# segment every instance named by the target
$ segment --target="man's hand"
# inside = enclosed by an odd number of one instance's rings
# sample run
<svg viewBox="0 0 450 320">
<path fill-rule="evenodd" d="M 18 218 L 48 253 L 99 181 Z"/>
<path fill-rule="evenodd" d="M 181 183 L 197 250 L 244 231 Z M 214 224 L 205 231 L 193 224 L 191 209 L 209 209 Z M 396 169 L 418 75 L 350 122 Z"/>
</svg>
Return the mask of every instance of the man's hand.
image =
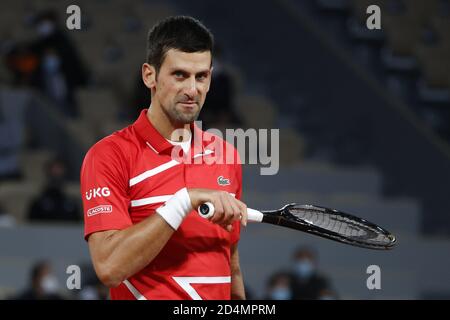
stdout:
<svg viewBox="0 0 450 320">
<path fill-rule="evenodd" d="M 206 202 L 211 202 L 214 206 L 214 214 L 210 219 L 210 221 L 223 227 L 228 231 L 232 231 L 232 223 L 239 219 L 244 227 L 247 223 L 247 207 L 244 203 L 237 199 L 227 192 L 223 191 L 205 189 L 193 188 L 188 190 L 193 208 L 196 209 L 202 204 Z"/>
</svg>

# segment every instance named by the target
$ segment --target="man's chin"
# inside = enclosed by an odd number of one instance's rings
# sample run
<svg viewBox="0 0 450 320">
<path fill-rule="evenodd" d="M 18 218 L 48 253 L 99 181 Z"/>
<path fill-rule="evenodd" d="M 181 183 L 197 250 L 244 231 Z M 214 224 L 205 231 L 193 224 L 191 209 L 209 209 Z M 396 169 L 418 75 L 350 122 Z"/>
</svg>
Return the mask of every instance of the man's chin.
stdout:
<svg viewBox="0 0 450 320">
<path fill-rule="evenodd" d="M 194 122 L 198 118 L 199 114 L 199 110 L 197 110 L 198 106 L 196 106 L 195 109 L 189 110 L 190 109 L 186 110 L 184 107 L 182 110 L 177 110 L 175 117 L 174 117 L 176 121 L 186 124 Z"/>
<path fill-rule="evenodd" d="M 177 114 L 177 116 L 172 119 L 179 123 L 184 124 L 189 124 L 197 120 L 198 118 L 198 113 L 195 113 L 191 114 Z"/>
</svg>

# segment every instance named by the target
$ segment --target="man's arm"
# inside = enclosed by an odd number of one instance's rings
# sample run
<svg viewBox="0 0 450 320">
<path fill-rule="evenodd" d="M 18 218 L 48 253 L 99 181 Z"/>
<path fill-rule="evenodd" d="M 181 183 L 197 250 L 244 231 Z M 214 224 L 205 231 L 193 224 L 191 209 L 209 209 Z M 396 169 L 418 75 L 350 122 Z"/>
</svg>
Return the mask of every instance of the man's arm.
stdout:
<svg viewBox="0 0 450 320">
<path fill-rule="evenodd" d="M 237 242 L 231 246 L 231 299 L 236 300 L 244 300 L 246 299 L 244 286 L 243 279 L 240 267 L 239 256 L 237 245 Z"/>
<path fill-rule="evenodd" d="M 141 222 L 123 230 L 111 230 L 93 233 L 88 240 L 90 252 L 96 272 L 102 283 L 109 287 L 117 287 L 124 280 L 141 270 L 152 261 L 165 245 L 175 231 L 160 215 L 154 214 Z"/>
<path fill-rule="evenodd" d="M 116 287 L 123 281 L 141 270 L 149 264 L 160 252 L 175 231 L 175 230 L 160 214 L 154 214 L 139 223 L 122 230 L 112 230 L 96 232 L 90 235 L 88 240 L 90 252 L 95 270 L 100 280 L 108 287 Z M 193 208 L 197 208 L 200 204 L 208 201 L 214 203 L 216 211 L 211 221 L 222 226 L 228 230 L 232 222 L 238 220 L 242 214 L 241 223 L 245 224 L 247 219 L 246 207 L 243 203 L 231 196 L 226 192 L 202 189 L 189 189 L 188 191 L 190 200 Z"/>
</svg>

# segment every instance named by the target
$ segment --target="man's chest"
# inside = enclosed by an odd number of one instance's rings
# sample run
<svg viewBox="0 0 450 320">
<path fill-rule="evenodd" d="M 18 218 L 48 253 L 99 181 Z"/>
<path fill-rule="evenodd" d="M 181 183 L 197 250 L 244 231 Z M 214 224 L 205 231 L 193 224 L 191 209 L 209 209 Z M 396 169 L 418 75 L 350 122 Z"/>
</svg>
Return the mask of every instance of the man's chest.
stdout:
<svg viewBox="0 0 450 320">
<path fill-rule="evenodd" d="M 235 171 L 236 166 L 232 164 L 220 163 L 209 164 L 203 163 L 184 163 L 175 161 L 168 157 L 155 158 L 143 157 L 130 168 L 131 173 L 130 184 L 128 192 L 128 197 L 130 201 L 129 212 L 134 223 L 138 222 L 152 213 L 176 192 L 184 187 L 188 188 L 201 188 L 225 191 L 235 196 L 239 189 L 240 183 L 239 178 Z"/>
</svg>

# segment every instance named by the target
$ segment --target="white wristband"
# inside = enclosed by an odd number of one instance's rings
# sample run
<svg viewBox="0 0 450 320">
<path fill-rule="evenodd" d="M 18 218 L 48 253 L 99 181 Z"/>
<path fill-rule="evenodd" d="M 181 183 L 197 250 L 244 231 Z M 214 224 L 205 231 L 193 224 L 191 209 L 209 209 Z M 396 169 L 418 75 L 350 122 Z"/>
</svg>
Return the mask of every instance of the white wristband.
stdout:
<svg viewBox="0 0 450 320">
<path fill-rule="evenodd" d="M 189 194 L 186 188 L 183 188 L 178 191 L 161 206 L 156 211 L 173 229 L 177 230 L 186 215 L 193 210 Z"/>
</svg>

